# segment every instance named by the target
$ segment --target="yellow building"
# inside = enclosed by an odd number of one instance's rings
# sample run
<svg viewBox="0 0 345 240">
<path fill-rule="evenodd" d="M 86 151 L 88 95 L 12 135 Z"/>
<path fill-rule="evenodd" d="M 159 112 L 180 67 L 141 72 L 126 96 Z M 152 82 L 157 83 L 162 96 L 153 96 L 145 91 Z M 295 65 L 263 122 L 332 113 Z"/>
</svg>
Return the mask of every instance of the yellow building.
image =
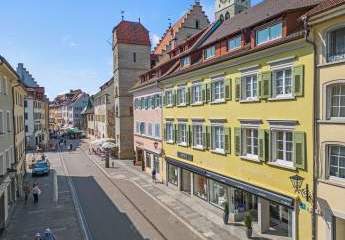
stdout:
<svg viewBox="0 0 345 240">
<path fill-rule="evenodd" d="M 25 159 L 26 161 L 25 146 L 25 123 L 24 104 L 24 100 L 27 94 L 25 86 L 21 83 L 19 79 L 14 85 L 13 88 L 14 94 L 13 92 L 14 114 L 14 123 L 15 145 L 15 162 L 13 168 L 16 169 L 17 192 L 21 195 L 22 193 L 22 187 L 24 176 L 26 172 Z"/>
<path fill-rule="evenodd" d="M 195 44 L 186 46 L 165 65 L 166 69 L 170 66 L 169 74 L 161 74 L 159 68 L 153 76 L 159 76 L 159 83 L 163 91 L 164 154 L 166 162 L 166 170 L 167 182 L 179 190 L 206 201 L 215 206 L 221 208 L 228 204 L 230 211 L 230 222 L 241 222 L 245 215 L 250 213 L 254 221 L 254 232 L 269 239 L 312 239 L 312 222 L 314 113 L 313 105 L 314 93 L 314 49 L 312 44 L 305 40 L 305 30 L 301 17 L 309 10 L 316 5 L 318 1 L 281 0 L 278 4 L 266 1 L 222 23 L 216 22 L 203 34 Z"/>
<path fill-rule="evenodd" d="M 315 43 L 316 51 L 317 76 L 316 80 L 317 100 L 316 116 L 318 120 L 317 123 L 317 136 L 316 149 L 318 154 L 316 155 L 317 167 L 316 171 L 317 183 L 316 181 L 317 191 L 317 219 L 316 223 L 317 231 L 317 239 L 322 240 L 345 240 L 345 206 L 344 202 L 345 196 L 345 1 L 323 1 L 319 6 L 310 11 L 307 15 L 308 21 L 311 28 L 311 35 L 310 39 Z"/>
</svg>

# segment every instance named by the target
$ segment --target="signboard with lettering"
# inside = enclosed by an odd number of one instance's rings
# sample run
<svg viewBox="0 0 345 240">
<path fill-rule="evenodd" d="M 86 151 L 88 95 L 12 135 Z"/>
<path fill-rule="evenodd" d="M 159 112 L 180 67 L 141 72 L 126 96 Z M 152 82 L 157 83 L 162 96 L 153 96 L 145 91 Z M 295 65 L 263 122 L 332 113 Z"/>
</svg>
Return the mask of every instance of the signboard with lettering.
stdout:
<svg viewBox="0 0 345 240">
<path fill-rule="evenodd" d="M 188 154 L 181 152 L 177 152 L 177 157 L 178 157 L 185 160 L 189 161 L 193 161 L 193 155 Z"/>
</svg>

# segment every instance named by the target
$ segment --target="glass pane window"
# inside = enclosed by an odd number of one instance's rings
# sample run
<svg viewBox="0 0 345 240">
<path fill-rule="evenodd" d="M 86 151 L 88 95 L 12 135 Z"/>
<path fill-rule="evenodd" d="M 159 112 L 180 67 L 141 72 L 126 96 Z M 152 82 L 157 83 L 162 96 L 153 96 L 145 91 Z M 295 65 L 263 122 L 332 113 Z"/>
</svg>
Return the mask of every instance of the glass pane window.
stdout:
<svg viewBox="0 0 345 240">
<path fill-rule="evenodd" d="M 180 144 L 185 144 L 183 145 L 187 144 L 187 125 L 184 123 L 179 123 L 178 126 L 178 137 L 179 135 L 178 142 Z"/>
<path fill-rule="evenodd" d="M 246 100 L 252 100 L 257 98 L 257 74 L 253 74 L 253 75 L 244 76 L 242 79 L 243 83 L 245 87 L 244 91 L 244 95 L 243 99 Z"/>
<path fill-rule="evenodd" d="M 282 37 L 282 23 L 279 23 L 274 25 L 263 29 L 256 32 L 256 43 L 257 45 L 265 43 Z"/>
<path fill-rule="evenodd" d="M 333 86 L 332 87 L 330 92 L 331 94 L 331 107 L 331 117 L 334 118 L 345 118 L 345 84 L 337 84 Z"/>
<path fill-rule="evenodd" d="M 148 123 L 148 136 L 153 136 L 153 134 L 152 123 Z"/>
<path fill-rule="evenodd" d="M 286 69 L 274 71 L 273 76 L 273 78 L 275 89 L 274 88 L 276 98 L 277 97 L 284 96 L 291 96 L 292 92 L 292 72 L 291 68 L 287 68 L 289 69 Z"/>
<path fill-rule="evenodd" d="M 215 46 L 212 46 L 204 50 L 204 59 L 208 59 L 214 57 L 215 55 Z"/>
<path fill-rule="evenodd" d="M 181 67 L 184 67 L 190 65 L 190 57 L 189 56 L 181 58 Z"/>
<path fill-rule="evenodd" d="M 0 112 L 0 135 L 3 134 L 4 134 L 4 116 L 3 112 Z"/>
<path fill-rule="evenodd" d="M 186 89 L 184 88 L 179 88 L 177 91 L 178 104 L 181 105 L 187 104 L 186 103 Z"/>
<path fill-rule="evenodd" d="M 177 186 L 178 184 L 178 169 L 177 167 L 170 164 L 168 166 L 168 182 L 172 184 Z"/>
<path fill-rule="evenodd" d="M 224 208 L 225 201 L 226 203 L 227 201 L 227 187 L 224 185 L 220 183 L 210 179 L 209 181 L 210 193 L 210 202 L 215 205 L 219 207 Z"/>
<path fill-rule="evenodd" d="M 345 179 L 345 146 L 337 145 L 332 145 L 330 146 L 329 147 L 329 176 L 334 177 Z"/>
<path fill-rule="evenodd" d="M 293 166 L 293 133 L 290 131 L 281 130 L 283 131 L 273 131 L 272 134 L 273 141 L 274 147 L 273 151 L 274 153 L 274 157 L 273 161 L 277 162 L 276 163 L 288 166 Z"/>
<path fill-rule="evenodd" d="M 258 156 L 258 129 L 252 128 L 246 128 L 244 129 L 245 141 L 245 155 L 248 157 L 253 158 L 257 158 Z"/>
<path fill-rule="evenodd" d="M 155 124 L 155 135 L 153 135 L 157 138 L 161 137 L 160 136 L 160 124 L 158 123 L 159 124 Z"/>
<path fill-rule="evenodd" d="M 156 171 L 157 174 L 161 173 L 160 172 L 160 166 L 159 157 L 155 154 L 153 154 L 153 162 L 154 166 L 153 166 Z"/>
<path fill-rule="evenodd" d="M 199 175 L 197 174 L 193 174 L 193 191 L 194 195 L 195 195 L 201 198 L 202 199 L 207 200 L 208 196 L 207 195 L 207 178 L 204 176 Z"/>
<path fill-rule="evenodd" d="M 199 85 L 193 85 L 192 88 L 192 103 L 201 103 L 202 101 L 202 87 L 199 83 Z"/>
<path fill-rule="evenodd" d="M 335 61 L 344 60 L 345 58 L 345 27 L 339 29 L 337 29 L 329 33 L 328 42 L 328 61 L 331 62 Z"/>
<path fill-rule="evenodd" d="M 166 91 L 165 93 L 166 101 L 166 105 L 172 105 L 173 104 L 172 91 Z"/>
<path fill-rule="evenodd" d="M 212 126 L 212 149 L 214 150 L 223 152 L 224 150 L 224 142 L 225 138 L 224 133 L 224 127 L 222 126 Z"/>
<path fill-rule="evenodd" d="M 169 123 L 166 124 L 166 136 L 167 134 L 166 138 L 168 142 L 169 141 L 171 142 L 175 140 L 173 138 L 174 134 L 173 136 L 174 127 L 173 129 L 173 124 L 169 122 Z"/>
<path fill-rule="evenodd" d="M 237 49 L 241 47 L 241 36 L 236 36 L 238 37 L 235 37 L 229 40 L 228 45 L 229 50 L 232 50 Z"/>
<path fill-rule="evenodd" d="M 193 125 L 193 145 L 196 147 L 203 147 L 202 134 L 202 125 Z"/>
<path fill-rule="evenodd" d="M 147 168 L 151 168 L 151 154 L 146 152 L 146 157 L 145 158 L 146 162 L 146 166 Z"/>
<path fill-rule="evenodd" d="M 219 81 L 214 81 L 212 84 L 212 99 L 213 101 L 217 101 L 224 100 L 225 99 L 224 90 L 224 80 L 217 80 Z"/>
<path fill-rule="evenodd" d="M 145 135 L 146 133 L 145 128 L 145 124 L 146 123 L 142 122 L 140 124 L 140 133 L 141 135 Z"/>
</svg>

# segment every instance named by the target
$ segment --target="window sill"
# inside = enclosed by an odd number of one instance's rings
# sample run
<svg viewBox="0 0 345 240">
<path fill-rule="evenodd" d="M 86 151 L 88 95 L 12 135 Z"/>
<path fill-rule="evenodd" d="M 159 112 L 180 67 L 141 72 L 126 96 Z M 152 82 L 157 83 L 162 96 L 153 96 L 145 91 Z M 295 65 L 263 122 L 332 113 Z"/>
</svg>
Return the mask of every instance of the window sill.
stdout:
<svg viewBox="0 0 345 240">
<path fill-rule="evenodd" d="M 318 64 L 317 67 L 319 68 L 323 67 L 327 67 L 333 65 L 341 64 L 345 63 L 345 59 L 342 60 L 341 60 L 330 62 L 325 63 L 321 64 Z"/>
<path fill-rule="evenodd" d="M 268 98 L 268 101 L 273 101 L 288 100 L 295 100 L 295 97 L 291 96 L 283 96 L 285 97 L 281 96 L 283 97 L 278 97 Z"/>
<path fill-rule="evenodd" d="M 318 181 L 323 183 L 326 184 L 332 185 L 338 187 L 345 188 L 345 178 L 344 180 L 342 179 L 338 179 L 331 177 L 327 179 L 318 179 Z"/>
<path fill-rule="evenodd" d="M 186 143 L 179 143 L 176 145 L 183 147 L 188 147 L 188 144 Z"/>
<path fill-rule="evenodd" d="M 254 99 L 245 99 L 238 101 L 241 103 L 255 103 L 260 102 L 260 99 L 256 99 L 258 98 Z"/>
<path fill-rule="evenodd" d="M 174 106 L 172 105 L 167 105 L 164 107 L 168 108 L 172 108 Z"/>
<path fill-rule="evenodd" d="M 194 102 L 196 103 L 192 103 L 191 106 L 199 106 L 203 105 L 203 102 Z"/>
<path fill-rule="evenodd" d="M 186 104 L 181 104 L 177 105 L 177 107 L 186 107 L 188 105 Z"/>
<path fill-rule="evenodd" d="M 294 170 L 294 172 L 297 168 L 293 166 L 290 166 L 277 163 L 273 162 L 267 162 L 267 164 L 273 166 L 286 169 L 290 170 Z"/>
<path fill-rule="evenodd" d="M 226 154 L 224 150 L 211 150 L 210 152 L 215 154 L 224 155 L 225 157 Z"/>
<path fill-rule="evenodd" d="M 168 140 L 170 141 L 166 141 L 167 144 L 174 144 L 174 141 Z"/>
<path fill-rule="evenodd" d="M 203 151 L 206 149 L 202 146 L 193 146 L 192 148 L 195 150 Z"/>
<path fill-rule="evenodd" d="M 224 99 L 220 99 L 222 100 L 216 100 L 209 103 L 211 104 L 221 104 L 226 102 L 226 100 Z"/>
<path fill-rule="evenodd" d="M 244 160 L 255 162 L 260 163 L 261 161 L 257 158 L 250 157 L 246 156 L 240 156 L 241 159 Z"/>
<path fill-rule="evenodd" d="M 317 123 L 330 124 L 345 124 L 345 119 L 341 120 L 342 119 L 331 119 L 327 120 L 318 120 Z"/>
</svg>

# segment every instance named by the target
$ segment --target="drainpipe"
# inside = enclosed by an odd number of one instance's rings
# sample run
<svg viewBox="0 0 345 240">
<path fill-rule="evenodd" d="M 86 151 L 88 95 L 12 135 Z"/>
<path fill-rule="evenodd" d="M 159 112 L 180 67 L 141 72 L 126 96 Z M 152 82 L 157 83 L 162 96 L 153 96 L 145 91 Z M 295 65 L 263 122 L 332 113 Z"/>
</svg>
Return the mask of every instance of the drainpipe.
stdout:
<svg viewBox="0 0 345 240">
<path fill-rule="evenodd" d="M 304 23 L 305 38 L 306 42 L 312 45 L 314 50 L 314 77 L 313 92 L 314 90 L 313 97 L 313 125 L 314 139 L 313 146 L 314 144 L 313 159 L 313 196 L 312 203 L 313 201 L 312 212 L 312 240 L 317 240 L 316 231 L 316 212 L 317 206 L 316 208 L 317 202 L 317 178 L 319 170 L 318 157 L 319 150 L 318 141 L 318 128 L 317 123 L 318 115 L 317 117 L 318 109 L 318 104 L 316 104 L 318 99 L 318 81 L 317 75 L 318 76 L 316 65 L 317 67 L 317 57 L 316 53 L 317 48 L 315 42 L 310 38 L 310 29 L 308 23 L 308 17 L 303 17 L 302 19 Z"/>
<path fill-rule="evenodd" d="M 13 108 L 12 114 L 13 130 L 13 135 L 14 149 L 13 147 L 14 151 L 14 155 L 15 163 L 19 162 L 18 161 L 16 153 L 17 148 L 16 145 L 16 126 L 15 122 L 16 123 L 14 114 L 15 112 L 15 106 L 14 95 L 14 91 L 15 87 L 20 86 L 20 84 L 15 84 L 17 85 L 12 86 L 12 110 Z"/>
</svg>

